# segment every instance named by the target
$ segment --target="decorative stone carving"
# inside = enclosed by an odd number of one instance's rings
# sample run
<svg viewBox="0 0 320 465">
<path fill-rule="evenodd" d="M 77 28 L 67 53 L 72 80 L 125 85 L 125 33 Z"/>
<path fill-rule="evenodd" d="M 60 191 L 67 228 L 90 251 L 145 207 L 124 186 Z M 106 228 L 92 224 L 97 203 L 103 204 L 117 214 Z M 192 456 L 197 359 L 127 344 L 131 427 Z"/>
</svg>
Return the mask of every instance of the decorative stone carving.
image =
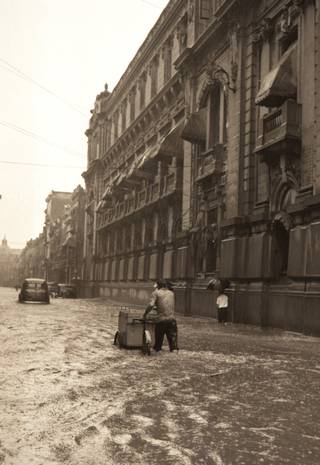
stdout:
<svg viewBox="0 0 320 465">
<path fill-rule="evenodd" d="M 193 21 L 194 17 L 194 13 L 195 9 L 194 0 L 189 0 L 188 13 L 188 21 L 189 23 Z"/>
<path fill-rule="evenodd" d="M 283 9 L 281 15 L 280 20 L 277 25 L 277 29 L 280 34 L 281 35 L 285 36 L 289 34 L 295 26 L 295 20 L 298 16 L 302 14 L 305 1 L 303 0 L 293 0 L 291 4 L 287 6 L 289 7 Z"/>
<path fill-rule="evenodd" d="M 270 166 L 271 188 L 271 211 L 277 211 L 283 208 L 283 203 L 286 196 L 289 191 L 298 192 L 301 181 L 301 173 L 300 161 L 298 158 L 294 158 L 289 154 L 287 155 L 283 155 L 277 162 Z"/>
<path fill-rule="evenodd" d="M 239 39 L 240 25 L 238 22 L 234 22 L 230 24 L 228 35 L 229 33 L 229 38 L 231 54 L 231 59 L 232 63 L 237 62 L 238 58 L 238 45 Z"/>
<path fill-rule="evenodd" d="M 176 31 L 178 42 L 179 42 L 180 54 L 187 46 L 187 20 L 186 16 L 183 16 L 181 20 L 179 22 L 177 28 L 177 33 Z"/>
<path fill-rule="evenodd" d="M 268 41 L 270 38 L 273 32 L 273 24 L 271 18 L 267 17 L 263 19 L 261 23 L 254 28 L 253 33 L 253 41 L 255 42 L 264 41 Z"/>
</svg>

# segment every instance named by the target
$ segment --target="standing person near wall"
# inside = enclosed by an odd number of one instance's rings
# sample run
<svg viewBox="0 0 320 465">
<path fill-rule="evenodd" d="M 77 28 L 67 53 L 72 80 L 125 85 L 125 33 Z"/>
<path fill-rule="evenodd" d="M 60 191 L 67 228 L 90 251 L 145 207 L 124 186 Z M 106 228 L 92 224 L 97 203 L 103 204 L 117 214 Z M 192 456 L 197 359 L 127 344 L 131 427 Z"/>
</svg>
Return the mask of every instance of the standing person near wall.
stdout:
<svg viewBox="0 0 320 465">
<path fill-rule="evenodd" d="M 175 297 L 171 284 L 161 280 L 156 282 L 154 293 L 152 293 L 151 299 L 144 313 L 144 319 L 149 312 L 155 308 L 158 316 L 155 319 L 155 338 L 154 351 L 159 352 L 162 348 L 164 337 L 166 335 L 168 342 L 170 352 L 177 348 L 177 325 L 175 317 Z"/>
<path fill-rule="evenodd" d="M 222 287 L 219 291 L 219 294 L 217 298 L 216 305 L 217 303 L 218 322 L 226 324 L 227 323 L 228 315 L 228 296 L 224 293 L 224 289 Z"/>
</svg>

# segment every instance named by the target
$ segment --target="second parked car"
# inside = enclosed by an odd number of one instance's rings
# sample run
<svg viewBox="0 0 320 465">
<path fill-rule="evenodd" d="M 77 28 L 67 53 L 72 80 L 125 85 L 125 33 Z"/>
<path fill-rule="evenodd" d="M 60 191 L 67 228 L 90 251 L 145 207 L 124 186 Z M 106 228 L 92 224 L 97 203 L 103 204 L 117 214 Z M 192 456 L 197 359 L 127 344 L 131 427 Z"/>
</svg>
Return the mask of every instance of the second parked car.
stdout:
<svg viewBox="0 0 320 465">
<path fill-rule="evenodd" d="M 36 278 L 26 278 L 23 282 L 18 298 L 21 303 L 26 301 L 37 302 L 43 302 L 49 304 L 50 300 L 49 292 L 47 283 L 44 279 Z"/>
<path fill-rule="evenodd" d="M 75 298 L 76 296 L 76 290 L 75 286 L 67 284 L 58 284 L 58 290 L 59 288 L 58 295 L 59 297 L 68 298 Z"/>
</svg>

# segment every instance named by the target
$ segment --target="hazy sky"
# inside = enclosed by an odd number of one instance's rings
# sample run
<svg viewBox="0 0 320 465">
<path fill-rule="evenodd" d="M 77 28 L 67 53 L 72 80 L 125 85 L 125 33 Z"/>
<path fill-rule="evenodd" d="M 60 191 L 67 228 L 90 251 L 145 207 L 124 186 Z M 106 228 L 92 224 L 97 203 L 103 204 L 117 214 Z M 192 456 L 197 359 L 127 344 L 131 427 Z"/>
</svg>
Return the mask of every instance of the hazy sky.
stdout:
<svg viewBox="0 0 320 465">
<path fill-rule="evenodd" d="M 167 0 L 0 0 L 0 195 L 0 241 L 5 235 L 11 248 L 22 248 L 28 239 L 37 237 L 42 230 L 44 219 L 45 199 L 51 190 L 71 191 L 79 184 L 84 185 L 81 174 L 85 169 L 87 144 L 84 132 L 88 126 L 90 114 L 96 95 L 104 89 L 104 84 L 108 82 L 109 90 L 113 89 L 148 33 L 167 4 Z"/>
</svg>

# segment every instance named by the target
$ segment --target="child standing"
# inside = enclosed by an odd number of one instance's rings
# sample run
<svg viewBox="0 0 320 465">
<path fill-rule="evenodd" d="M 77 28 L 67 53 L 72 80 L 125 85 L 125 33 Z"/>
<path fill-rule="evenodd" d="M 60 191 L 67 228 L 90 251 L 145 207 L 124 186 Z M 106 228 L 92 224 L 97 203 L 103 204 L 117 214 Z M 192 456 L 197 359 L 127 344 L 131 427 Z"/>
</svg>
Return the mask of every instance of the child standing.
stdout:
<svg viewBox="0 0 320 465">
<path fill-rule="evenodd" d="M 217 298 L 216 305 L 217 303 L 218 322 L 226 324 L 227 323 L 228 313 L 228 297 L 224 292 L 224 290 L 220 290 Z"/>
</svg>

